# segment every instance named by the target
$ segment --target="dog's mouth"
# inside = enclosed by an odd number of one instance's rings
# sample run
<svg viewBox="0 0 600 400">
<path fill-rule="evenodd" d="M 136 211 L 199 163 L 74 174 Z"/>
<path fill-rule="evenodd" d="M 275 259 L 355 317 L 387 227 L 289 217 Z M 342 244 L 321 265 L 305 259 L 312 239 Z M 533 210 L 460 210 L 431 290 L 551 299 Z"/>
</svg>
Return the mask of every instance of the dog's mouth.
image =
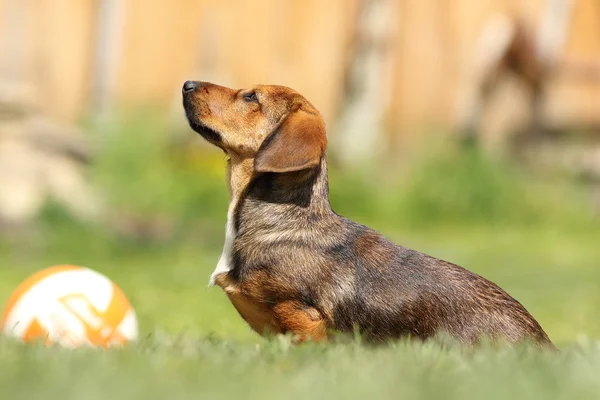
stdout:
<svg viewBox="0 0 600 400">
<path fill-rule="evenodd" d="M 184 100 L 184 107 L 187 119 L 189 124 L 192 129 L 201 135 L 204 139 L 213 144 L 219 147 L 223 146 L 222 145 L 223 141 L 221 134 L 213 129 L 207 126 L 200 120 L 196 117 L 195 107 Z"/>
<path fill-rule="evenodd" d="M 205 139 L 215 145 L 220 146 L 222 143 L 222 138 L 220 134 L 216 131 L 208 127 L 202 123 L 188 116 L 188 121 L 192 129 L 198 133 Z"/>
</svg>

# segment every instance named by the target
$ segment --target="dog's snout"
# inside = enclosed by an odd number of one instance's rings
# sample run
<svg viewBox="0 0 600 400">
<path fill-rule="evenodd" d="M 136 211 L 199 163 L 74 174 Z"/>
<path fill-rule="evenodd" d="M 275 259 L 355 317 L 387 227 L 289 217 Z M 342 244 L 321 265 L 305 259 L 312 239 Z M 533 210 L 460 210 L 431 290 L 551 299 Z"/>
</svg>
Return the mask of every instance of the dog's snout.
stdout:
<svg viewBox="0 0 600 400">
<path fill-rule="evenodd" d="M 199 84 L 199 82 L 195 81 L 191 81 L 189 80 L 185 82 L 182 89 L 183 93 L 188 93 L 192 92 L 198 88 Z"/>
</svg>

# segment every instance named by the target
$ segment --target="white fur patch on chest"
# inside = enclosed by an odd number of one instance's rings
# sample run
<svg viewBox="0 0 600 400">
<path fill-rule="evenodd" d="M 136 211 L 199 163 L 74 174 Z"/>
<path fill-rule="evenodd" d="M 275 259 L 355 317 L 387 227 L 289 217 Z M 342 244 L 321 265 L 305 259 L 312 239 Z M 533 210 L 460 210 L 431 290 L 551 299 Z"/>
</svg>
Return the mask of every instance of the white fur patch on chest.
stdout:
<svg viewBox="0 0 600 400">
<path fill-rule="evenodd" d="M 209 287 L 214 286 L 216 277 L 222 273 L 229 272 L 233 268 L 232 261 L 232 252 L 233 244 L 236 234 L 234 224 L 234 215 L 233 215 L 237 201 L 232 201 L 230 204 L 227 215 L 226 229 L 224 246 L 219 260 L 215 269 L 210 277 L 209 283 Z"/>
</svg>

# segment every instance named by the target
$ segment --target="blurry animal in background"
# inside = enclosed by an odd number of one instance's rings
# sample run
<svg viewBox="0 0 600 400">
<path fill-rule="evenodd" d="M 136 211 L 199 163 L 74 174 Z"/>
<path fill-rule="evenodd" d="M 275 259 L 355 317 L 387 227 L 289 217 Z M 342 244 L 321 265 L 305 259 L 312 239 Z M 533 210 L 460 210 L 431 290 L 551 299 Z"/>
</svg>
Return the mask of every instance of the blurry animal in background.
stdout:
<svg viewBox="0 0 600 400">
<path fill-rule="evenodd" d="M 515 93 L 506 102 L 514 101 L 515 96 L 519 98 L 520 102 L 527 103 L 527 115 L 515 115 L 510 106 L 511 117 L 504 121 L 502 129 L 516 131 L 520 135 L 535 139 L 551 133 L 572 129 L 564 115 L 552 115 L 558 112 L 547 114 L 545 101 L 553 83 L 562 78 L 592 82 L 600 80 L 600 59 L 576 60 L 564 54 L 564 47 L 569 35 L 574 4 L 574 0 L 546 0 L 539 27 L 535 26 L 524 14 L 497 14 L 490 17 L 480 34 L 472 54 L 472 58 L 464 72 L 464 80 L 459 91 L 458 114 L 459 132 L 465 140 L 482 140 L 485 129 L 485 115 L 489 108 L 493 108 L 493 98 L 511 82 L 520 85 L 523 90 Z M 577 128 L 600 129 L 600 120 L 589 120 L 586 128 L 585 114 L 579 116 L 580 121 L 571 123 L 584 124 Z M 522 119 L 518 125 L 509 123 L 516 118 Z"/>
<path fill-rule="evenodd" d="M 588 108 L 564 110 L 550 107 L 553 89 L 563 81 L 593 85 L 600 83 L 600 58 L 579 59 L 565 54 L 565 45 L 573 24 L 572 20 L 575 4 L 574 0 L 546 0 L 539 28 L 522 14 L 498 14 L 489 18 L 473 51 L 473 58 L 464 72 L 464 78 L 459 91 L 457 119 L 459 136 L 467 143 L 505 152 L 513 159 L 550 170 L 567 171 L 593 186 L 600 192 L 600 115 L 595 104 L 590 103 Z M 600 201 L 596 201 L 600 211 Z"/>
<path fill-rule="evenodd" d="M 227 173 L 230 198 L 223 252 L 210 281 L 223 289 L 243 319 L 259 334 L 293 334 L 298 342 L 307 340 L 326 341 L 332 332 L 353 333 L 357 330 L 367 340 L 378 342 L 407 337 L 423 340 L 446 334 L 467 345 L 475 344 L 484 339 L 513 343 L 530 341 L 541 347 L 554 347 L 544 330 L 522 305 L 494 283 L 457 265 L 396 245 L 374 230 L 338 215 L 330 206 L 326 152 L 327 140 L 324 121 L 313 105 L 298 93 L 288 87 L 263 85 L 237 90 L 204 82 L 186 81 L 182 89 L 183 104 L 190 126 L 206 140 L 219 148 L 228 156 Z"/>
</svg>

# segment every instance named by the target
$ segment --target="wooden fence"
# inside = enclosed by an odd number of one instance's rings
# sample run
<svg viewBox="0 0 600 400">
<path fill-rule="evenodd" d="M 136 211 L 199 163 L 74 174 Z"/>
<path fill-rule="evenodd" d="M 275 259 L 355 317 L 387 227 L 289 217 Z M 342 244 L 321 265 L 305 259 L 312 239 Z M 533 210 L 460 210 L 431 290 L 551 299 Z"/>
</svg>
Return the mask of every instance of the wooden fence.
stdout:
<svg viewBox="0 0 600 400">
<path fill-rule="evenodd" d="M 357 0 L 51 0 L 0 0 L 0 80 L 25 81 L 33 86 L 36 101 L 43 110 L 60 120 L 75 121 L 86 113 L 112 110 L 121 105 L 153 104 L 174 111 L 180 105 L 180 84 L 188 78 L 212 81 L 235 87 L 243 87 L 258 83 L 276 83 L 293 87 L 305 95 L 322 111 L 328 122 L 335 119 L 343 93 L 344 75 L 357 7 Z M 517 12 L 537 27 L 546 0 L 395 0 L 391 9 L 393 23 L 387 74 L 382 75 L 381 84 L 386 90 L 386 110 L 389 121 L 399 135 L 409 135 L 419 131 L 416 127 L 430 125 L 450 125 L 455 123 L 457 94 L 478 36 L 489 17 L 497 12 Z M 575 0 L 563 55 L 583 60 L 600 60 L 600 0 Z M 560 110 L 571 117 L 598 121 L 600 117 L 600 81 L 559 79 L 551 88 L 552 109 Z"/>
</svg>

